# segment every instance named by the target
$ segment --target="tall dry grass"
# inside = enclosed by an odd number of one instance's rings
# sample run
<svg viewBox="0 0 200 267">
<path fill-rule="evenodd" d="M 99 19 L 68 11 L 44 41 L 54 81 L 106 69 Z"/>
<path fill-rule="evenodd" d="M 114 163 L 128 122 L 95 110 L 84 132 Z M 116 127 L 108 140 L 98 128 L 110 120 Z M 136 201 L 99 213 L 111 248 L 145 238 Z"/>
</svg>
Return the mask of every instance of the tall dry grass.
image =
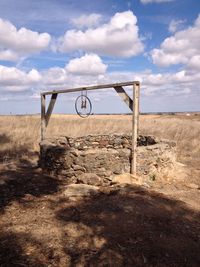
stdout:
<svg viewBox="0 0 200 267">
<path fill-rule="evenodd" d="M 158 137 L 177 141 L 178 147 L 178 157 L 180 161 L 191 164 L 196 166 L 200 164 L 200 143 L 199 139 L 200 133 L 200 116 L 168 116 L 164 115 L 160 116 L 156 115 L 144 115 L 140 117 L 140 134 L 154 135 Z M 47 137 L 60 135 L 71 136 L 79 136 L 91 134 L 129 133 L 131 133 L 131 116 L 123 115 L 110 115 L 92 116 L 86 119 L 79 118 L 78 116 L 72 115 L 52 115 L 46 134 Z M 39 152 L 40 130 L 40 116 L 0 116 L 0 158 L 7 156 L 12 157 L 16 157 L 33 152 Z"/>
</svg>

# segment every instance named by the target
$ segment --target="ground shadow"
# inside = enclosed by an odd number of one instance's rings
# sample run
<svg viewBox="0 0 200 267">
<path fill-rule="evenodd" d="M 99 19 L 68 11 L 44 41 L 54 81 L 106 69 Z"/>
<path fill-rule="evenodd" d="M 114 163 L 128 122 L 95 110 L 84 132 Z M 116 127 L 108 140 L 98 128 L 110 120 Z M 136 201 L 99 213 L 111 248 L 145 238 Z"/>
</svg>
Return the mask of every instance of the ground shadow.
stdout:
<svg viewBox="0 0 200 267">
<path fill-rule="evenodd" d="M 10 138 L 5 134 L 0 134 L 0 144 L 10 143 L 8 142 L 10 142 Z"/>
<path fill-rule="evenodd" d="M 8 232 L 0 232 L 0 242 L 1 246 L 0 253 L 0 267 L 20 267 L 24 266 L 33 267 L 42 267 L 51 266 L 52 256 L 53 252 L 48 249 L 44 247 L 42 243 L 35 239 L 29 234 Z M 34 250 L 36 253 L 29 253 Z"/>
<path fill-rule="evenodd" d="M 35 157 L 39 155 L 39 152 L 35 151 L 31 151 L 29 147 L 26 146 L 28 145 L 22 145 L 24 146 L 16 147 L 17 148 L 13 147 L 12 149 L 6 149 L 0 150 L 0 163 L 4 164 L 12 161 L 15 160 L 21 161 L 21 158 L 22 160 L 24 156 L 31 157 L 29 158 Z"/>
<path fill-rule="evenodd" d="M 39 168 L 35 167 L 31 167 L 31 163 L 28 163 L 26 159 L 24 164 L 21 163 L 16 166 L 16 169 L 10 170 L 5 169 L 1 170 L 0 198 L 0 212 L 3 212 L 5 207 L 13 201 L 20 201 L 25 195 L 29 194 L 36 197 L 39 197 L 43 195 L 53 194 L 59 190 L 59 185 L 61 185 L 61 181 L 49 175 L 44 174 Z"/>
<path fill-rule="evenodd" d="M 5 184 L 0 184 L 0 207 L 2 212 L 10 204 L 16 201 L 21 203 L 18 213 L 11 209 L 16 207 L 14 205 L 7 209 L 6 215 L 2 221 L 2 227 L 0 235 L 0 266 L 6 267 L 11 266 L 54 266 L 58 267 L 77 266 L 105 266 L 174 267 L 200 267 L 200 213 L 190 209 L 182 202 L 168 198 L 162 195 L 138 186 L 110 187 L 102 188 L 99 194 L 79 200 L 68 199 L 64 193 L 66 187 L 60 187 L 64 182 L 45 174 L 35 167 L 27 167 L 17 166 L 16 170 L 5 170 L 0 174 L 7 177 Z M 26 198 L 27 194 L 39 198 L 38 202 L 30 199 L 30 203 Z M 23 220 L 24 216 L 29 217 L 31 213 L 31 220 Z M 17 217 L 18 225 L 14 225 Z M 52 195 L 47 199 L 45 195 Z M 28 221 L 27 227 L 23 225 Z M 25 165 L 29 163 L 24 161 Z"/>
<path fill-rule="evenodd" d="M 71 266 L 127 266 L 170 267 L 196 267 L 200 266 L 200 214 L 187 208 L 182 202 L 168 199 L 162 195 L 144 190 L 138 187 L 128 186 L 122 189 L 124 190 L 114 191 L 109 194 L 101 194 L 80 202 L 75 202 L 70 206 L 58 210 L 56 218 L 62 222 L 63 234 L 63 248 L 66 254 L 70 256 L 71 260 Z"/>
</svg>

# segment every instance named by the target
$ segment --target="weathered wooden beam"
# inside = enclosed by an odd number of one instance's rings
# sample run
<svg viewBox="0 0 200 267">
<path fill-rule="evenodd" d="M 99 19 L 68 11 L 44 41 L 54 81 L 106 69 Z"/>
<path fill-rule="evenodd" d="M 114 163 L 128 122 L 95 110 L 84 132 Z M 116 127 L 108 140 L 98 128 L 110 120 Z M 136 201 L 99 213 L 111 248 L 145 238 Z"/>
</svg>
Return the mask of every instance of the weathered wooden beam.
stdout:
<svg viewBox="0 0 200 267">
<path fill-rule="evenodd" d="M 139 103 L 140 85 L 138 84 L 134 84 L 133 87 L 133 107 L 132 124 L 132 152 L 131 169 L 131 174 L 136 175 L 137 171 L 137 139 L 138 133 L 139 115 Z"/>
<path fill-rule="evenodd" d="M 53 94 L 52 94 L 50 102 L 45 116 L 46 120 L 46 126 L 47 128 L 50 118 L 50 117 L 52 113 L 57 97 L 57 94 L 55 93 Z"/>
<path fill-rule="evenodd" d="M 133 112 L 133 101 L 126 92 L 122 86 L 116 86 L 118 87 L 114 87 L 114 88 L 118 94 L 128 106 Z"/>
<path fill-rule="evenodd" d="M 130 82 L 117 83 L 109 84 L 100 85 L 90 86 L 82 87 L 71 89 L 56 90 L 44 92 L 41 94 L 46 95 L 57 94 L 61 93 L 65 93 L 76 92 L 84 90 L 94 90 L 110 88 L 121 86 L 130 86 L 135 84 L 139 84 L 139 81 L 132 81 Z"/>
<path fill-rule="evenodd" d="M 45 95 L 42 95 L 41 93 L 41 140 L 44 140 L 45 137 L 46 125 L 45 110 L 46 112 L 45 101 L 45 97 L 46 99 Z"/>
</svg>

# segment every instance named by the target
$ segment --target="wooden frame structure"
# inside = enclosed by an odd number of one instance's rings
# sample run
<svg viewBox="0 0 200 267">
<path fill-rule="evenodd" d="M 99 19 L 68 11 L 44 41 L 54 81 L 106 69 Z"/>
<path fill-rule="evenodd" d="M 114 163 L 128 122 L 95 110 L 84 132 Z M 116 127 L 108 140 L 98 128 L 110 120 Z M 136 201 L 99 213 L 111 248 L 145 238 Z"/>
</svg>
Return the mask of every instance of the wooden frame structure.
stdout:
<svg viewBox="0 0 200 267">
<path fill-rule="evenodd" d="M 45 140 L 45 133 L 56 101 L 58 93 L 59 94 L 82 91 L 84 90 L 91 91 L 89 90 L 109 89 L 114 89 L 127 105 L 133 113 L 132 114 L 132 143 L 131 166 L 131 174 L 136 174 L 136 167 L 137 145 L 138 126 L 139 122 L 139 107 L 140 85 L 140 81 L 131 81 L 133 82 L 128 82 L 108 84 L 83 87 L 69 89 L 57 90 L 49 91 L 41 93 L 41 140 Z M 129 96 L 126 92 L 123 87 L 127 86 L 133 86 L 133 98 L 129 97 Z M 46 112 L 46 96 L 51 94 L 51 99 Z"/>
</svg>

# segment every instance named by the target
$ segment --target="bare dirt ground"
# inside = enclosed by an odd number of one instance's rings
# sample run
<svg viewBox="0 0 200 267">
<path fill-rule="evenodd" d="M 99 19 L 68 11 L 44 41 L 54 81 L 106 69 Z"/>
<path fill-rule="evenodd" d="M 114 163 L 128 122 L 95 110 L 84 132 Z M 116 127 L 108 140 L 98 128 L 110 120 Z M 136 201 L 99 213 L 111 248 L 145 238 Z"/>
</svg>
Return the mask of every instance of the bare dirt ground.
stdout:
<svg viewBox="0 0 200 267">
<path fill-rule="evenodd" d="M 189 129 L 191 129 L 190 121 L 194 120 L 187 117 L 176 121 L 177 125 L 185 125 L 181 128 L 164 130 L 166 135 L 170 135 L 179 141 L 178 156 L 185 165 L 185 176 L 177 175 L 169 180 L 160 180 L 150 181 L 150 187 L 146 188 L 139 185 L 123 185 L 100 189 L 99 193 L 90 196 L 69 198 L 64 194 L 67 187 L 66 182 L 59 178 L 44 174 L 37 166 L 37 150 L 33 149 L 30 153 L 17 158 L 12 158 L 10 154 L 2 154 L 0 168 L 0 266 L 62 266 L 146 266 L 150 267 L 159 266 L 170 267 L 181 266 L 200 266 L 200 189 L 200 163 L 197 157 L 198 152 L 196 139 L 189 141 L 195 146 L 191 151 L 187 147 L 187 142 L 182 139 L 186 124 L 189 120 Z M 151 124 L 164 128 L 168 121 L 176 118 L 166 118 L 161 122 L 158 117 L 151 117 L 151 123 L 146 124 L 146 129 L 142 124 L 143 131 L 150 131 Z M 5 139 L 1 138 L 1 142 L 10 144 L 12 137 L 5 133 L 1 132 Z M 198 133 L 199 120 L 197 118 L 195 128 L 196 133 Z M 181 150 L 184 141 L 186 153 Z M 146 116 L 143 122 L 150 119 Z"/>
</svg>

